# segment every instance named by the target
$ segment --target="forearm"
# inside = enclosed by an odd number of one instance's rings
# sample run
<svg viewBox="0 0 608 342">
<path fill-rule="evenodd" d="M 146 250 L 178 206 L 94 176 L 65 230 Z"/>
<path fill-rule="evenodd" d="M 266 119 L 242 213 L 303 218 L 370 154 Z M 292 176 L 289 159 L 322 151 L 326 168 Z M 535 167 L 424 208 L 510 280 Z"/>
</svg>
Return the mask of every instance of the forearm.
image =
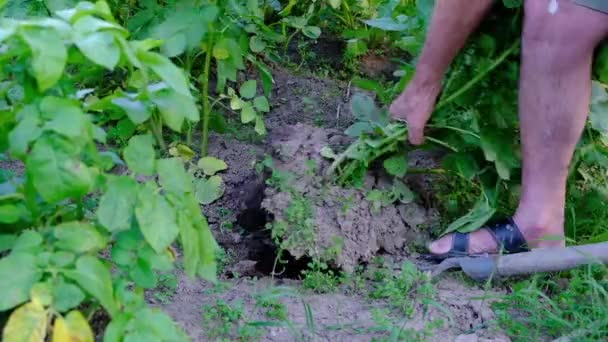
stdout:
<svg viewBox="0 0 608 342">
<path fill-rule="evenodd" d="M 468 37 L 478 25 L 484 16 L 493 4 L 493 0 L 436 0 L 435 5 L 422 52 L 417 67 L 417 74 L 421 73 L 430 77 L 441 79 L 454 58 L 464 45 Z M 435 83 L 438 79 L 428 80 Z"/>
</svg>

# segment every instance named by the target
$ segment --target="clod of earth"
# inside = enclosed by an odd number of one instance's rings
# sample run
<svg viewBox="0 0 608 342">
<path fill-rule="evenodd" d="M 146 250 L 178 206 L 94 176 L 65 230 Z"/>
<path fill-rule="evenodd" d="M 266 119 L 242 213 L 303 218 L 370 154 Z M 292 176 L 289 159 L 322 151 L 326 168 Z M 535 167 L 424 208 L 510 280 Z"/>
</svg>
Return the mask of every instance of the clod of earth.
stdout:
<svg viewBox="0 0 608 342">
<path fill-rule="evenodd" d="M 344 144 L 346 138 L 337 131 L 309 126 L 304 124 L 298 124 L 276 130 L 272 140 L 273 151 L 272 176 L 266 189 L 262 207 L 274 217 L 273 230 L 281 242 L 281 247 L 297 258 L 304 256 L 326 260 L 347 271 L 352 271 L 358 264 L 370 261 L 380 250 L 392 254 L 407 255 L 413 242 L 419 241 L 419 235 L 424 234 L 419 228 L 436 217 L 434 210 L 428 210 L 415 203 L 383 205 L 379 208 L 366 199 L 366 193 L 373 188 L 380 187 L 387 182 L 380 176 L 369 176 L 363 189 L 345 188 L 322 182 L 322 175 L 330 163 L 320 155 L 320 150 L 324 147 Z"/>
</svg>

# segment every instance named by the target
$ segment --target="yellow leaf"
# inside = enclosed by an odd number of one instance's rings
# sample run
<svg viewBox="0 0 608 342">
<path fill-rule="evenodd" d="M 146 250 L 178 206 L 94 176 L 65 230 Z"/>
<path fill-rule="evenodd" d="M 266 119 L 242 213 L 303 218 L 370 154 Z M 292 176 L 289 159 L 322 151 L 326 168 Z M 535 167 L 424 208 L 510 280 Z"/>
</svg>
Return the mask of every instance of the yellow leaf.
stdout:
<svg viewBox="0 0 608 342">
<path fill-rule="evenodd" d="M 216 59 L 221 60 L 226 59 L 230 56 L 230 52 L 225 48 L 223 47 L 215 46 L 213 50 L 213 55 Z"/>
<path fill-rule="evenodd" d="M 80 311 L 74 310 L 67 314 L 65 318 L 59 317 L 55 320 L 52 342 L 93 342 L 94 340 L 93 332 L 88 323 Z"/>
<path fill-rule="evenodd" d="M 47 316 L 47 312 L 39 302 L 29 302 L 16 309 L 11 315 L 4 329 L 2 341 L 7 342 L 39 342 L 43 341 L 46 335 Z"/>
<path fill-rule="evenodd" d="M 70 335 L 69 332 L 67 325 L 65 321 L 62 317 L 59 317 L 55 319 L 53 330 L 52 342 L 67 342 L 71 341 Z"/>
</svg>

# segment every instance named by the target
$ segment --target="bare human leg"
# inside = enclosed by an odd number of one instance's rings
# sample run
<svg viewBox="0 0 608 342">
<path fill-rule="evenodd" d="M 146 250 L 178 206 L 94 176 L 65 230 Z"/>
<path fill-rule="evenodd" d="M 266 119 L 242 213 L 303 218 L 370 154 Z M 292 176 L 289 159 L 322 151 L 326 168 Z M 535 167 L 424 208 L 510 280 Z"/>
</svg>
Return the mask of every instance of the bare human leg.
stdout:
<svg viewBox="0 0 608 342">
<path fill-rule="evenodd" d="M 526 0 L 525 7 L 522 64 L 520 79 L 519 105 L 523 153 L 522 190 L 519 206 L 513 218 L 531 248 L 564 247 L 564 213 L 568 167 L 576 145 L 584 127 L 589 108 L 590 94 L 591 67 L 594 47 L 608 34 L 608 15 L 579 6 L 568 0 L 562 0 L 556 13 L 550 14 L 547 8 L 548 0 Z M 482 229 L 470 235 L 469 253 L 496 252 L 498 247 L 488 232 Z M 451 247 L 452 236 L 448 235 L 428 246 L 432 253 L 439 254 L 447 252 Z"/>
<path fill-rule="evenodd" d="M 451 0 L 436 2 L 423 50 L 416 68 L 415 75 L 404 91 L 391 105 L 390 111 L 395 119 L 408 121 L 409 140 L 413 144 L 421 144 L 423 140 L 425 123 L 430 118 L 437 97 L 441 89 L 441 81 L 447 69 L 458 52 L 465 44 L 466 40 L 479 23 L 492 4 L 493 0 Z"/>
</svg>

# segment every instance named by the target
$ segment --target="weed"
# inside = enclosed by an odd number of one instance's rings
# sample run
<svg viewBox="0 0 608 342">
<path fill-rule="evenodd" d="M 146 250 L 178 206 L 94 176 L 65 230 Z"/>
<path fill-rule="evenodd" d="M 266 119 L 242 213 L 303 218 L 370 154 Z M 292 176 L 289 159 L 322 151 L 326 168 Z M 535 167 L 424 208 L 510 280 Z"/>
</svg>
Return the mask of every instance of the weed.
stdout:
<svg viewBox="0 0 608 342">
<path fill-rule="evenodd" d="M 218 214 L 220 222 L 220 231 L 225 232 L 234 228 L 234 224 L 232 220 L 233 215 L 233 211 L 231 209 L 223 207 L 219 207 L 221 208 L 218 208 Z"/>
<path fill-rule="evenodd" d="M 287 308 L 278 298 L 260 296 L 256 300 L 256 306 L 260 307 L 265 308 L 265 313 L 268 318 L 273 320 L 284 321 L 287 319 Z"/>
<path fill-rule="evenodd" d="M 417 330 L 410 328 L 405 328 L 407 320 L 403 319 L 398 323 L 392 318 L 389 310 L 385 309 L 373 309 L 371 313 L 373 320 L 377 326 L 367 330 L 386 332 L 389 336 L 375 337 L 370 341 L 377 342 L 391 342 L 395 341 L 418 342 L 426 341 L 434 335 L 433 332 L 444 325 L 443 320 L 436 320 L 430 321 L 422 330 Z"/>
<path fill-rule="evenodd" d="M 327 264 L 317 259 L 308 264 L 309 269 L 301 272 L 304 276 L 302 286 L 317 293 L 328 293 L 337 291 L 343 279 L 327 266 Z"/>
<path fill-rule="evenodd" d="M 218 299 L 215 304 L 205 305 L 202 310 L 203 314 L 202 320 L 203 326 L 207 334 L 211 338 L 227 338 L 237 331 L 239 322 L 243 317 L 243 307 L 241 303 L 236 303 L 230 304 L 220 299 Z"/>
<path fill-rule="evenodd" d="M 513 287 L 513 292 L 493 305 L 500 325 L 515 341 L 532 341 L 547 337 L 556 338 L 563 337 L 567 340 L 576 341 L 595 341 L 604 340 L 608 333 L 608 268 L 597 265 L 571 271 L 563 274 L 561 279 L 553 275 L 536 276 L 531 279 L 516 283 Z"/>
<path fill-rule="evenodd" d="M 154 297 L 162 304 L 168 304 L 170 300 L 176 292 L 177 288 L 177 284 L 178 280 L 176 275 L 172 273 L 168 273 L 166 274 L 161 274 L 158 279 L 158 284 L 154 293 Z"/>
<path fill-rule="evenodd" d="M 435 294 L 435 291 L 428 276 L 417 269 L 415 265 L 410 262 L 405 262 L 402 266 L 400 272 L 395 273 L 392 269 L 384 267 L 376 268 L 373 272 L 373 288 L 369 294 L 370 298 L 375 299 L 386 299 L 393 307 L 397 308 L 408 316 L 410 316 L 414 313 L 415 305 L 419 300 L 424 305 L 428 305 Z"/>
</svg>

